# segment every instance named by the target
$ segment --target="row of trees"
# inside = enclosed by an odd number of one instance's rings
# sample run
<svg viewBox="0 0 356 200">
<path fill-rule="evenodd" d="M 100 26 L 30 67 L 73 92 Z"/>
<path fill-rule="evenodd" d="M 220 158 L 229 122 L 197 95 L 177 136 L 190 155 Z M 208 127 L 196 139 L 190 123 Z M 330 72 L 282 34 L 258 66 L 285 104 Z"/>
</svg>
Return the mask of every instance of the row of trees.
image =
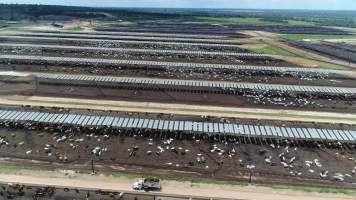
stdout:
<svg viewBox="0 0 356 200">
<path fill-rule="evenodd" d="M 117 19 L 134 21 L 141 20 L 158 20 L 170 18 L 178 18 L 182 16 L 179 14 L 174 14 L 154 12 L 145 12 L 140 10 L 112 8 L 102 8 L 80 7 L 61 6 L 45 5 L 35 5 L 13 4 L 0 4 L 0 20 L 35 20 L 44 19 L 48 16 L 54 16 L 65 17 L 87 19 L 109 19 L 113 20 Z"/>
</svg>

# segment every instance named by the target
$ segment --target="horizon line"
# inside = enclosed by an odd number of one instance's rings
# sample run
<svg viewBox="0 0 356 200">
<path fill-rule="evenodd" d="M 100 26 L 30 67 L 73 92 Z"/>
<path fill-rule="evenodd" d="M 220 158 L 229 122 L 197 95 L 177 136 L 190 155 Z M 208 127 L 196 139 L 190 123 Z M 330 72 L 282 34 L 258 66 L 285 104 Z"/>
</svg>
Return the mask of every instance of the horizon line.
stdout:
<svg viewBox="0 0 356 200">
<path fill-rule="evenodd" d="M 302 11 L 337 11 L 341 12 L 348 11 L 354 12 L 355 10 L 346 10 L 326 9 L 313 9 L 299 8 L 295 9 L 287 8 L 236 8 L 232 8 L 218 7 L 220 8 L 198 7 L 144 7 L 118 6 L 114 6 L 110 7 L 104 6 L 90 6 L 72 5 L 52 4 L 43 4 L 23 3 L 0 3 L 0 5 L 23 5 L 52 6 L 74 7 L 93 8 L 116 9 L 114 8 L 121 9 L 129 9 L 127 8 L 134 9 L 198 9 L 206 9 L 215 10 L 219 9 L 228 10 L 266 10 L 268 11 L 277 10 L 284 11 L 282 10 Z"/>
</svg>

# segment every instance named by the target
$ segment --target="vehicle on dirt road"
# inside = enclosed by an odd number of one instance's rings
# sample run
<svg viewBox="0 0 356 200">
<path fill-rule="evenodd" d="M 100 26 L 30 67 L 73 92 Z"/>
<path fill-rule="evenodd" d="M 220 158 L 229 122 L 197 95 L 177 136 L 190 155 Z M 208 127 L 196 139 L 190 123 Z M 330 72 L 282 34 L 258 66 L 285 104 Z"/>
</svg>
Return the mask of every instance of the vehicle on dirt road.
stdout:
<svg viewBox="0 0 356 200">
<path fill-rule="evenodd" d="M 133 183 L 133 189 L 136 190 L 154 191 L 158 191 L 161 190 L 160 180 L 158 178 L 150 177 L 148 178 L 143 178 L 139 180 L 138 181 Z"/>
</svg>

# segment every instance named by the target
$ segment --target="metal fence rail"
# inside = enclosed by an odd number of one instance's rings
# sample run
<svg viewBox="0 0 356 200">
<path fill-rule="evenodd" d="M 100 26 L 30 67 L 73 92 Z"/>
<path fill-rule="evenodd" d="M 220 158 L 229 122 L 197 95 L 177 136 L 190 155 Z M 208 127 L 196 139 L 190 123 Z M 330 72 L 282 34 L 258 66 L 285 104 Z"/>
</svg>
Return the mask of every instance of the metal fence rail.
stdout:
<svg viewBox="0 0 356 200">
<path fill-rule="evenodd" d="M 154 119 L 136 118 L 112 116 L 100 116 L 76 114 L 63 114 L 46 112 L 24 111 L 17 111 L 0 109 L 0 120 L 19 122 L 37 122 L 57 124 L 62 124 L 86 126 L 106 126 L 116 128 L 126 128 L 151 129 L 159 131 L 179 131 L 200 134 L 198 133 L 211 134 L 220 134 L 236 136 L 257 137 L 273 138 L 303 140 L 337 141 L 352 142 L 356 141 L 356 131 L 350 130 L 319 129 L 315 128 L 301 128 L 274 126 L 250 125 L 244 124 L 222 123 L 214 123 L 208 122 L 168 120 Z"/>
</svg>

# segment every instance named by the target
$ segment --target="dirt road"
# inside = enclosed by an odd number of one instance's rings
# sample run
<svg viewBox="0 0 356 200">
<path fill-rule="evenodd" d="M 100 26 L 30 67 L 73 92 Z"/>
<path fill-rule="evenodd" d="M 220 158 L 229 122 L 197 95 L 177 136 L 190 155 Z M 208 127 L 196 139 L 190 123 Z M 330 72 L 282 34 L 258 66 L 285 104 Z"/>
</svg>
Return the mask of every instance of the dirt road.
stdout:
<svg viewBox="0 0 356 200">
<path fill-rule="evenodd" d="M 162 181 L 162 193 L 176 195 L 186 195 L 222 198 L 227 198 L 253 200 L 298 200 L 302 199 L 307 200 L 342 200 L 355 199 L 356 197 L 343 195 L 314 193 L 310 193 L 288 190 L 280 190 L 263 187 L 249 186 L 239 186 L 195 183 L 171 181 Z M 123 191 L 130 191 L 132 183 L 136 180 L 123 177 L 116 177 L 94 176 L 79 174 L 64 175 L 69 171 L 61 172 L 43 171 L 39 172 L 35 171 L 21 171 L 19 172 L 10 174 L 0 173 L 0 181 L 7 182 L 13 182 L 27 184 L 40 184 L 67 187 L 80 187 L 94 189 L 116 190 Z"/>
<path fill-rule="evenodd" d="M 292 52 L 302 56 L 307 56 L 307 58 L 316 59 L 321 61 L 330 63 L 338 65 L 347 66 L 347 67 L 356 68 L 356 64 L 355 64 L 345 61 L 338 59 L 336 59 L 325 56 L 306 50 L 290 46 L 280 41 L 275 40 L 271 39 L 264 39 L 265 42 L 271 45 L 277 46 L 281 48 L 290 52 Z"/>
<path fill-rule="evenodd" d="M 193 115 L 200 116 L 204 115 L 220 117 L 230 117 L 255 119 L 278 120 L 308 122 L 335 123 L 356 124 L 356 114 L 335 113 L 323 112 L 318 112 L 290 110 L 265 109 L 247 108 L 224 107 L 212 106 L 205 106 L 181 104 L 158 103 L 148 102 L 113 101 L 107 100 L 103 100 L 99 101 L 95 100 L 78 99 L 70 98 L 58 98 L 34 96 L 29 97 L 25 96 L 0 96 L 0 104 L 7 105 L 21 105 L 44 106 L 50 107 L 55 106 L 59 107 L 85 109 L 109 110 L 133 112 L 139 112 L 162 113 L 169 114 L 171 113 L 185 115 Z"/>
<path fill-rule="evenodd" d="M 273 38 L 276 34 L 260 31 L 244 31 L 243 33 L 249 35 L 253 37 L 257 40 L 262 40 L 266 43 L 275 46 L 297 55 L 298 57 L 279 56 L 275 56 L 275 57 L 280 59 L 284 59 L 287 61 L 302 65 L 311 66 L 315 66 L 316 64 L 315 60 L 317 60 L 334 64 L 348 67 L 352 68 L 356 68 L 356 64 L 355 64 L 345 61 L 339 59 L 331 58 L 330 57 L 321 55 L 311 51 L 306 50 L 291 46 L 283 42 Z"/>
</svg>

